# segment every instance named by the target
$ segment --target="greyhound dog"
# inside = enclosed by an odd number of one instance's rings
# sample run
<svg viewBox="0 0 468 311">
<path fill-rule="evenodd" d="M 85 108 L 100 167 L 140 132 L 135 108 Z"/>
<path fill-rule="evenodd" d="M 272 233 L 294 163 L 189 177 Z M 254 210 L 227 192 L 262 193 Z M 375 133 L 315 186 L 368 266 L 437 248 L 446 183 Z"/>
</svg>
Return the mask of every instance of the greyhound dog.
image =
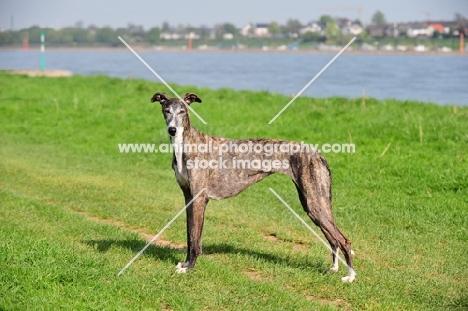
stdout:
<svg viewBox="0 0 468 311">
<path fill-rule="evenodd" d="M 333 265 L 330 271 L 334 272 L 338 271 L 338 248 L 343 252 L 348 268 L 349 275 L 342 278 L 343 282 L 353 282 L 356 274 L 352 267 L 351 251 L 351 243 L 338 228 L 332 216 L 331 174 L 327 162 L 319 152 L 304 152 L 298 149 L 299 144 L 295 142 L 267 139 L 234 140 L 207 135 L 197 130 L 191 125 L 188 109 L 190 104 L 203 101 L 194 93 L 187 93 L 182 102 L 179 98 L 170 98 L 165 93 L 155 93 L 150 102 L 158 101 L 161 105 L 167 128 L 174 149 L 172 165 L 178 183 L 185 197 L 187 222 L 187 252 L 186 261 L 177 265 L 177 271 L 183 273 L 195 266 L 198 257 L 202 252 L 202 236 L 205 208 L 210 199 L 219 200 L 235 196 L 253 184 L 274 173 L 283 173 L 290 176 L 296 187 L 303 208 L 314 224 L 320 228 L 331 246 Z M 271 150 L 273 146 L 280 147 L 269 153 L 256 151 L 262 149 Z M 260 147 L 248 153 L 246 146 Z M 202 145 L 206 147 L 201 152 L 199 147 Z M 205 152 L 208 145 L 211 151 Z M 201 192 L 194 200 L 196 194 Z"/>
</svg>

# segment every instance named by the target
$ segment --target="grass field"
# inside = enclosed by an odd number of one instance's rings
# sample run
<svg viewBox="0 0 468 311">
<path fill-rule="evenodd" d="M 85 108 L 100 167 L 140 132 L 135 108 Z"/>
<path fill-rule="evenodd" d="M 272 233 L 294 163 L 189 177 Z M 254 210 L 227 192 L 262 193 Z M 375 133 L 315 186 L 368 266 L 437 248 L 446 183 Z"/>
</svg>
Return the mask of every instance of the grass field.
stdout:
<svg viewBox="0 0 468 311">
<path fill-rule="evenodd" d="M 185 258 L 185 216 L 180 217 L 163 235 L 161 244 L 151 246 L 120 278 L 115 275 L 146 243 L 146 239 L 156 233 L 185 205 L 170 165 L 172 154 L 120 154 L 117 143 L 169 143 L 159 103 L 150 103 L 151 96 L 158 91 L 168 91 L 161 85 L 145 81 L 104 77 L 30 78 L 2 73 L 0 80 L 0 309 L 11 310 L 57 309 L 258 310 L 466 310 L 468 306 L 468 109 L 419 103 L 336 98 L 322 99 L 300 98 L 271 125 L 266 124 L 291 98 L 263 92 L 216 90 L 174 85 L 179 93 L 196 92 L 204 102 L 193 106 L 208 124 L 204 125 L 192 115 L 192 123 L 206 133 L 234 138 L 267 137 L 315 143 L 355 143 L 356 154 L 325 154 L 333 174 L 334 214 L 338 224 L 353 243 L 355 268 L 358 274 L 354 284 L 344 284 L 339 279 L 348 272 L 341 264 L 339 274 L 330 274 L 331 254 L 267 189 L 272 186 L 305 219 L 293 184 L 287 176 L 273 175 L 233 199 L 210 202 L 207 209 L 204 236 L 204 252 L 193 272 L 183 275 L 175 274 L 175 264 Z"/>
</svg>

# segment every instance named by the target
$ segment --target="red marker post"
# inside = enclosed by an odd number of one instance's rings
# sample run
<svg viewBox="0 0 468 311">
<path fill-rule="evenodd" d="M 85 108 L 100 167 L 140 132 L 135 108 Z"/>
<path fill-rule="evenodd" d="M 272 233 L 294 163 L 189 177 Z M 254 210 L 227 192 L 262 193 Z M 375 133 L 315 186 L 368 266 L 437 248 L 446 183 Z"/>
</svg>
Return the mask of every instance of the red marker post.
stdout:
<svg viewBox="0 0 468 311">
<path fill-rule="evenodd" d="M 460 48 L 459 46 L 460 52 L 464 52 L 464 35 L 461 31 L 460 34 Z"/>
</svg>

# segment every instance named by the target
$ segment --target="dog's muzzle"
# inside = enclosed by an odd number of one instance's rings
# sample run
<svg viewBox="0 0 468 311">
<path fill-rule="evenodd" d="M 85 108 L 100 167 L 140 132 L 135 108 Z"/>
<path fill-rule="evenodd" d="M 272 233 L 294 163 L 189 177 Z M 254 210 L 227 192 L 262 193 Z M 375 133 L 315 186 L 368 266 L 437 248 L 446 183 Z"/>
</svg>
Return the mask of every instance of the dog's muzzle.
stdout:
<svg viewBox="0 0 468 311">
<path fill-rule="evenodd" d="M 168 130 L 168 132 L 171 136 L 175 136 L 176 132 L 177 132 L 177 128 L 175 127 L 168 127 L 167 132 Z"/>
</svg>

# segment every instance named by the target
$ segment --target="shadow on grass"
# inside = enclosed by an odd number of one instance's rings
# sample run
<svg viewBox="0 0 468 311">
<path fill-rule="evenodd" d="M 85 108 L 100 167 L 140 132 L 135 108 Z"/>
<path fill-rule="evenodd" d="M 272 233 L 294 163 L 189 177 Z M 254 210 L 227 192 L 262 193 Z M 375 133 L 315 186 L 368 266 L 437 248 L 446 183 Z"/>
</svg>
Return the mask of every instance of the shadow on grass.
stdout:
<svg viewBox="0 0 468 311">
<path fill-rule="evenodd" d="M 463 294 L 465 295 L 462 295 L 453 301 L 452 300 L 448 306 L 450 309 L 457 310 L 468 310 L 468 294 Z"/>
<path fill-rule="evenodd" d="M 228 244 L 222 243 L 224 244 L 208 244 L 203 247 L 203 254 L 207 255 L 224 254 L 239 254 L 275 264 L 278 264 L 294 268 L 312 270 L 321 273 L 326 273 L 329 267 L 327 265 L 328 263 L 324 262 L 322 258 L 315 257 L 311 255 L 305 256 L 301 256 L 298 254 L 293 253 L 285 256 L 280 256 L 276 254 L 254 250 L 242 247 L 238 247 Z M 332 263 L 330 255 L 330 266 Z"/>
<path fill-rule="evenodd" d="M 320 258 L 314 258 L 314 256 L 301 256 L 294 254 L 284 257 L 274 254 L 266 252 L 262 252 L 246 248 L 233 246 L 233 245 L 223 243 L 221 244 L 208 244 L 203 247 L 203 255 L 230 254 L 239 254 L 251 257 L 256 259 L 275 264 L 279 264 L 295 268 L 302 269 L 313 270 L 319 273 L 327 273 L 329 266 Z M 107 252 L 111 246 L 115 246 L 129 249 L 136 254 L 146 245 L 145 241 L 133 239 L 129 240 L 117 240 L 108 239 L 104 240 L 94 240 L 82 241 L 87 245 L 94 248 L 103 253 Z M 143 254 L 145 256 L 151 256 L 158 260 L 174 263 L 175 264 L 180 261 L 185 259 L 184 252 L 172 248 L 154 245 L 150 245 Z"/>
<path fill-rule="evenodd" d="M 109 239 L 104 240 L 91 240 L 83 241 L 83 243 L 91 247 L 96 248 L 99 252 L 104 253 L 108 251 L 111 246 L 116 246 L 122 248 L 126 248 L 130 250 L 136 254 L 148 243 L 142 240 L 134 239 L 125 240 Z M 156 259 L 165 261 L 170 262 L 177 262 L 183 259 L 181 255 L 181 251 L 167 247 L 163 247 L 154 245 L 150 245 L 141 256 L 151 256 Z"/>
</svg>

